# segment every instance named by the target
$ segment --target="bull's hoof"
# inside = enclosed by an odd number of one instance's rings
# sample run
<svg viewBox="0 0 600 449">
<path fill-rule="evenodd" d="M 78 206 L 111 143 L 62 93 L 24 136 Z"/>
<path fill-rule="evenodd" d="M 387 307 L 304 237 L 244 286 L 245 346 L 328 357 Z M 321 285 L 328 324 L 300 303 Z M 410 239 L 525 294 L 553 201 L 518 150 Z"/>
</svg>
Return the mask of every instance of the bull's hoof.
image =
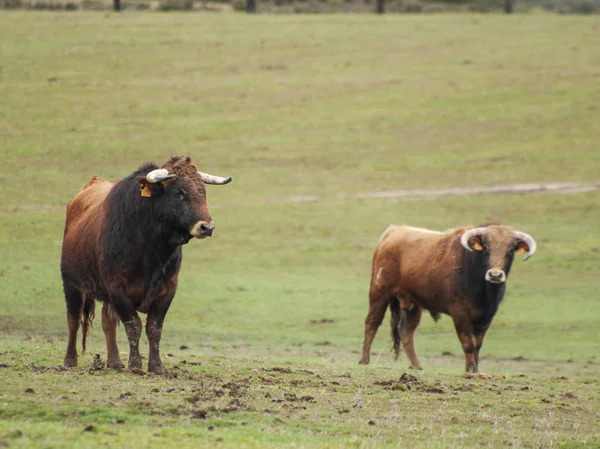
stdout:
<svg viewBox="0 0 600 449">
<path fill-rule="evenodd" d="M 359 362 L 360 365 L 367 365 L 369 364 L 369 360 L 367 360 L 361 359 Z"/>
<path fill-rule="evenodd" d="M 125 366 L 123 362 L 119 359 L 118 360 L 112 361 L 108 361 L 107 363 L 107 367 L 111 369 L 120 370 L 126 369 L 125 368 Z"/>
<path fill-rule="evenodd" d="M 132 358 L 131 356 L 129 359 L 128 365 L 128 369 L 131 371 L 136 370 L 141 370 L 142 368 L 142 361 L 140 356 Z"/>
<path fill-rule="evenodd" d="M 77 359 L 67 358 L 69 359 L 65 358 L 64 361 L 64 366 L 67 367 L 76 367 L 78 363 Z"/>
<path fill-rule="evenodd" d="M 159 375 L 163 375 L 165 373 L 163 368 L 162 365 L 151 365 L 149 364 L 148 368 L 148 372 Z"/>
<path fill-rule="evenodd" d="M 466 378 L 475 379 L 488 380 L 493 378 L 489 375 L 485 373 L 475 372 L 465 372 L 465 376 Z"/>
<path fill-rule="evenodd" d="M 414 370 L 421 371 L 424 369 L 420 366 L 410 366 L 409 368 Z"/>
</svg>

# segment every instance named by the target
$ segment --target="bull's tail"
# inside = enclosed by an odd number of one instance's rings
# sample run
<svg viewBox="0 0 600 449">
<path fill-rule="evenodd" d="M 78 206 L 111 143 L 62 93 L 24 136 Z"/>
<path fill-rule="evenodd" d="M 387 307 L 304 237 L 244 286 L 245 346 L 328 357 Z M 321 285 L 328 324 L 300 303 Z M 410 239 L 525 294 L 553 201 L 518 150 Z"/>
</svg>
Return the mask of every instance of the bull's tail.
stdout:
<svg viewBox="0 0 600 449">
<path fill-rule="evenodd" d="M 87 336 L 89 328 L 93 327 L 93 322 L 95 315 L 95 299 L 88 294 L 85 294 L 83 300 L 83 310 L 81 318 L 82 332 L 82 355 L 84 355 L 86 350 L 86 344 Z"/>
<path fill-rule="evenodd" d="M 391 335 L 393 343 L 394 360 L 397 360 L 399 356 L 401 344 L 401 339 L 400 330 L 403 323 L 403 315 L 401 311 L 399 300 L 395 297 L 393 297 L 389 305 L 391 316 L 390 325 L 391 323 Z"/>
</svg>

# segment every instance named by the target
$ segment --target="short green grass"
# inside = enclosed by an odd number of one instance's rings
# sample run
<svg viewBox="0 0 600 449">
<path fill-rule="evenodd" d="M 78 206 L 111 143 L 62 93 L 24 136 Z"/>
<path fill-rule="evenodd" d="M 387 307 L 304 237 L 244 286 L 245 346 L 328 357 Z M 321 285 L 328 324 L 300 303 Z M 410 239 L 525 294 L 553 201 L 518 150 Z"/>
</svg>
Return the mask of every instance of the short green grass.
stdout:
<svg viewBox="0 0 600 449">
<path fill-rule="evenodd" d="M 134 445 L 141 447 L 598 447 L 599 439 L 598 281 L 600 270 L 600 194 L 470 196 L 421 201 L 352 198 L 340 195 L 368 191 L 539 182 L 600 180 L 600 88 L 600 23 L 594 18 L 477 15 L 401 16 L 250 17 L 230 14 L 82 13 L 1 12 L 0 17 L 0 141 L 2 196 L 0 202 L 0 375 L 0 445 L 11 447 L 89 447 Z M 148 160 L 160 162 L 171 154 L 190 154 L 203 171 L 235 177 L 231 185 L 209 188 L 209 205 L 218 230 L 213 238 L 186 246 L 179 292 L 166 320 L 162 341 L 167 377 L 91 370 L 95 353 L 105 357 L 102 331 L 98 320 L 79 368 L 60 370 L 65 345 L 66 325 L 58 264 L 66 203 L 94 173 L 115 181 Z M 392 363 L 386 323 L 375 341 L 371 366 L 358 366 L 367 301 L 371 254 L 377 238 L 390 222 L 440 229 L 497 219 L 534 235 L 540 252 L 527 263 L 515 262 L 507 294 L 483 347 L 481 369 L 498 377 L 490 380 L 464 380 L 461 350 L 448 317 L 435 324 L 426 315 L 416 337 L 425 372 L 410 372 L 419 381 L 399 380 L 408 367 L 405 359 Z M 318 202 L 289 202 L 290 195 L 319 195 Z M 126 359 L 127 347 L 120 329 L 121 349 Z"/>
</svg>

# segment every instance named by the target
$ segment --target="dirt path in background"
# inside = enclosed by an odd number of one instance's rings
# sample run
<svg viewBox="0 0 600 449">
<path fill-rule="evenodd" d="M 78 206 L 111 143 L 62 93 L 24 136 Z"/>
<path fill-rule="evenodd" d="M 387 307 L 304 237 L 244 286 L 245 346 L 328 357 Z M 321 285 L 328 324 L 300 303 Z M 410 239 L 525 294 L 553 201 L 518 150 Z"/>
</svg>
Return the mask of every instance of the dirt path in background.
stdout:
<svg viewBox="0 0 600 449">
<path fill-rule="evenodd" d="M 484 195 L 521 194 L 520 195 L 541 193 L 556 194 L 571 194 L 592 192 L 600 190 L 600 181 L 586 182 L 537 183 L 521 184 L 513 184 L 486 186 L 477 186 L 429 189 L 386 190 L 382 191 L 368 191 L 349 194 L 339 194 L 332 198 L 319 195 L 295 195 L 263 198 L 266 203 L 284 203 L 288 202 L 300 203 L 324 202 L 334 199 L 342 200 L 347 199 L 377 198 L 390 199 L 424 200 L 441 198 L 451 196 Z M 12 212 L 28 212 L 41 214 L 60 211 L 64 212 L 66 205 L 32 204 L 23 204 L 11 206 L 0 206 L 0 214 L 8 214 Z M 237 207 L 236 203 L 210 205 L 215 208 L 222 208 Z"/>
<path fill-rule="evenodd" d="M 593 182 L 573 182 L 551 183 L 512 184 L 502 185 L 460 187 L 432 189 L 415 189 L 380 191 L 369 191 L 350 194 L 340 194 L 335 197 L 339 199 L 354 198 L 382 198 L 386 199 L 399 198 L 414 200 L 420 200 L 433 199 L 451 196 L 482 195 L 521 194 L 547 193 L 552 194 L 568 194 L 592 192 L 600 190 L 600 181 Z M 295 202 L 299 203 L 306 202 L 315 202 L 326 201 L 324 197 L 317 195 L 297 195 L 293 196 L 271 198 L 268 202 Z"/>
</svg>

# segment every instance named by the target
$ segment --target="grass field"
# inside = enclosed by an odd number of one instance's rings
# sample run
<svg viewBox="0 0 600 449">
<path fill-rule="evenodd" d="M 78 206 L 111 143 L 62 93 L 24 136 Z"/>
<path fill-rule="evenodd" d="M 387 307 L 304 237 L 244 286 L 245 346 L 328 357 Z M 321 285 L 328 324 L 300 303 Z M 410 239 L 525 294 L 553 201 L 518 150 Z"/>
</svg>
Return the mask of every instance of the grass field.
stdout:
<svg viewBox="0 0 600 449">
<path fill-rule="evenodd" d="M 0 183 L 3 192 L 0 202 L 0 447 L 409 447 L 413 448 L 508 447 L 518 448 L 595 447 L 600 446 L 600 341 L 598 337 L 600 258 L 600 194 L 460 196 L 420 201 L 347 197 L 347 193 L 518 183 L 600 180 L 600 20 L 591 17 L 464 15 L 414 16 L 248 16 L 231 14 L 83 13 L 0 12 Z M 99 319 L 88 341 L 88 353 L 75 370 L 60 369 L 66 345 L 66 323 L 59 268 L 65 204 L 93 174 L 116 181 L 150 159 L 159 163 L 172 154 L 190 154 L 202 171 L 235 178 L 228 186 L 209 188 L 208 199 L 217 228 L 214 238 L 186 245 L 178 294 L 167 317 L 162 342 L 166 377 L 111 372 L 94 362 L 94 354 L 106 357 Z M 484 344 L 480 369 L 497 377 L 490 380 L 464 379 L 462 350 L 448 317 L 435 324 L 426 316 L 416 335 L 424 372 L 410 372 L 405 357 L 393 364 L 386 322 L 374 342 L 371 366 L 358 366 L 367 302 L 371 254 L 380 233 L 392 222 L 440 229 L 497 219 L 535 236 L 539 252 L 528 263 L 515 262 L 504 301 Z M 120 348 L 127 352 L 126 339 L 120 328 Z M 299 201 L 316 194 L 320 201 Z"/>
</svg>

